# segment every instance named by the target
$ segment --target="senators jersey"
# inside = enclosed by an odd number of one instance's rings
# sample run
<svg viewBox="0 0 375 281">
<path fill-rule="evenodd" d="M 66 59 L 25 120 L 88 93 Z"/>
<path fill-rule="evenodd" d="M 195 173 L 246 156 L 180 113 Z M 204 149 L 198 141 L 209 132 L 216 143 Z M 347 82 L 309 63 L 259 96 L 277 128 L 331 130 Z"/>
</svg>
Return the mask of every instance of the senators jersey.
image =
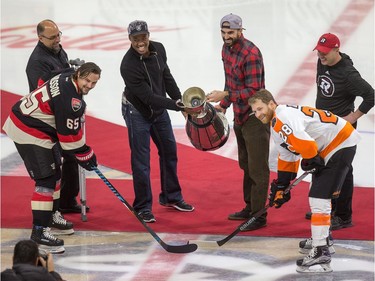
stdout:
<svg viewBox="0 0 375 281">
<path fill-rule="evenodd" d="M 359 142 L 360 136 L 350 123 L 326 110 L 321 110 L 306 106 L 300 106 L 280 105 L 276 108 L 274 117 L 271 122 L 272 131 L 271 133 L 279 153 L 278 166 L 278 171 L 297 173 L 300 158 L 312 158 L 318 154 L 324 159 L 326 164 L 333 154 L 342 148 L 354 146 Z"/>
<path fill-rule="evenodd" d="M 82 98 L 82 95 L 78 94 L 72 78 L 73 71 L 69 71 L 58 75 L 49 80 L 40 87 L 22 98 L 13 106 L 10 114 L 2 128 L 13 141 L 19 144 L 31 144 L 50 149 L 58 142 L 63 150 L 69 153 L 74 153 L 78 151 L 82 151 L 86 149 L 85 140 L 80 120 L 85 111 L 86 104 Z"/>
</svg>

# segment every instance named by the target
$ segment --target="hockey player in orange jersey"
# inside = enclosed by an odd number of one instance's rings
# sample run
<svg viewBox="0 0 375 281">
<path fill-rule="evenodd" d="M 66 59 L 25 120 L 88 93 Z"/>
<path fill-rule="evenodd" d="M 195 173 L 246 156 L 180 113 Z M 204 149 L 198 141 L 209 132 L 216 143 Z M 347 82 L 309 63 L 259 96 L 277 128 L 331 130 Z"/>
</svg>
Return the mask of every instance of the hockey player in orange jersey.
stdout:
<svg viewBox="0 0 375 281">
<path fill-rule="evenodd" d="M 313 170 L 311 187 L 309 193 L 309 202 L 312 214 L 311 225 L 311 236 L 312 248 L 308 255 L 302 259 L 297 260 L 297 272 L 331 272 L 331 255 L 328 243 L 328 238 L 330 230 L 331 208 L 331 198 L 338 197 L 343 182 L 355 155 L 355 145 L 360 141 L 360 136 L 350 123 L 328 111 L 316 109 L 308 106 L 290 105 L 278 105 L 269 90 L 261 89 L 248 100 L 256 117 L 265 124 L 271 123 L 271 133 L 278 152 L 277 178 L 271 183 L 269 199 L 269 205 L 278 208 L 291 199 L 291 193 L 283 193 L 297 174 L 301 157 L 301 170 L 308 171 Z M 321 266 L 315 269 L 315 265 Z"/>
</svg>

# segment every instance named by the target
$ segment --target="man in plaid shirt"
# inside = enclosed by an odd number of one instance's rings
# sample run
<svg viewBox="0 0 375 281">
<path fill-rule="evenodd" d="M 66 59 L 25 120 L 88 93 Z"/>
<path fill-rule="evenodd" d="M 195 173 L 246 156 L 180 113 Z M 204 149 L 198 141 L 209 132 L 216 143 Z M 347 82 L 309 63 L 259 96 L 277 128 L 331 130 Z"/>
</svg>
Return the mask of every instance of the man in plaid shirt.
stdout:
<svg viewBox="0 0 375 281">
<path fill-rule="evenodd" d="M 224 42 L 222 50 L 222 58 L 224 66 L 225 76 L 225 90 L 221 91 L 215 90 L 207 95 L 207 102 L 221 102 L 214 107 L 225 113 L 227 108 L 233 104 L 234 118 L 234 130 L 237 139 L 239 163 L 240 168 L 244 171 L 243 186 L 244 199 L 246 206 L 240 211 L 229 215 L 227 219 L 234 220 L 246 220 L 253 216 L 256 212 L 264 208 L 267 200 L 268 187 L 269 181 L 269 167 L 268 163 L 269 153 L 270 128 L 255 117 L 248 103 L 248 99 L 256 92 L 260 89 L 265 88 L 265 78 L 262 54 L 255 44 L 243 37 L 242 19 L 238 16 L 233 14 L 228 14 L 222 18 L 220 24 L 222 37 Z M 244 231 L 254 230 L 266 226 L 266 220 L 267 212 L 247 227 Z"/>
</svg>

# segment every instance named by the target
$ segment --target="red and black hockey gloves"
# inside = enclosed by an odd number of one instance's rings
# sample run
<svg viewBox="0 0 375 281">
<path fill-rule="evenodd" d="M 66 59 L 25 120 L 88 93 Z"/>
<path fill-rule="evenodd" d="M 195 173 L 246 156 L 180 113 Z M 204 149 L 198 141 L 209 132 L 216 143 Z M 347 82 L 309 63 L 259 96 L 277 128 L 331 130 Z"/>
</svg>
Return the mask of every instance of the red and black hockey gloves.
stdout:
<svg viewBox="0 0 375 281">
<path fill-rule="evenodd" d="M 320 169 L 325 166 L 325 164 L 324 159 L 317 154 L 315 157 L 308 159 L 302 159 L 301 164 L 301 166 L 302 170 L 307 171 L 309 171 L 314 170 L 313 174 L 317 174 L 319 170 Z"/>
<path fill-rule="evenodd" d="M 288 188 L 289 184 L 282 184 L 278 183 L 277 179 L 276 179 L 272 181 L 270 189 L 269 200 L 269 206 L 271 207 L 275 205 L 275 208 L 280 208 L 283 204 L 287 202 L 291 199 L 291 195 L 290 192 L 284 193 L 285 189 Z"/>
<path fill-rule="evenodd" d="M 94 152 L 91 148 L 87 146 L 87 148 L 84 152 L 78 153 L 75 154 L 75 156 L 79 165 L 85 169 L 89 171 L 92 171 L 94 167 L 97 167 L 97 161 L 96 156 Z"/>
</svg>

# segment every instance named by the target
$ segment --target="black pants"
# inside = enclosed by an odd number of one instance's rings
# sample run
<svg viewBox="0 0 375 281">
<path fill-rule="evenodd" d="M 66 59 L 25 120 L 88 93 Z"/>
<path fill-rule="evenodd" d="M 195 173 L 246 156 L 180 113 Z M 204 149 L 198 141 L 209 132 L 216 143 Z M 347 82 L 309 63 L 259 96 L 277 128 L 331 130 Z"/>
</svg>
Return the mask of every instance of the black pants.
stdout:
<svg viewBox="0 0 375 281">
<path fill-rule="evenodd" d="M 353 189 L 348 186 L 344 186 L 348 174 L 352 167 L 352 163 L 356 150 L 356 146 L 351 147 L 347 147 L 339 150 L 331 157 L 325 167 L 321 169 L 318 173 L 312 176 L 312 184 L 309 193 L 309 197 L 336 200 L 336 209 L 331 211 L 337 211 L 337 203 L 339 203 L 342 209 L 347 209 L 349 204 L 351 210 L 351 201 Z M 338 198 L 334 199 L 336 194 L 340 194 Z"/>
<path fill-rule="evenodd" d="M 62 166 L 61 186 L 60 197 L 60 208 L 65 209 L 73 206 L 77 204 L 76 198 L 79 193 L 79 174 L 77 161 L 73 155 L 63 155 L 64 158 Z"/>
<path fill-rule="evenodd" d="M 347 173 L 343 184 L 341 190 L 339 197 L 335 199 L 332 199 L 332 213 L 336 216 L 340 217 L 342 220 L 346 220 L 351 219 L 352 215 L 352 200 L 354 188 L 353 170 L 353 166 L 351 165 L 350 165 L 348 173 Z M 353 148 L 356 149 L 356 146 Z"/>
</svg>

